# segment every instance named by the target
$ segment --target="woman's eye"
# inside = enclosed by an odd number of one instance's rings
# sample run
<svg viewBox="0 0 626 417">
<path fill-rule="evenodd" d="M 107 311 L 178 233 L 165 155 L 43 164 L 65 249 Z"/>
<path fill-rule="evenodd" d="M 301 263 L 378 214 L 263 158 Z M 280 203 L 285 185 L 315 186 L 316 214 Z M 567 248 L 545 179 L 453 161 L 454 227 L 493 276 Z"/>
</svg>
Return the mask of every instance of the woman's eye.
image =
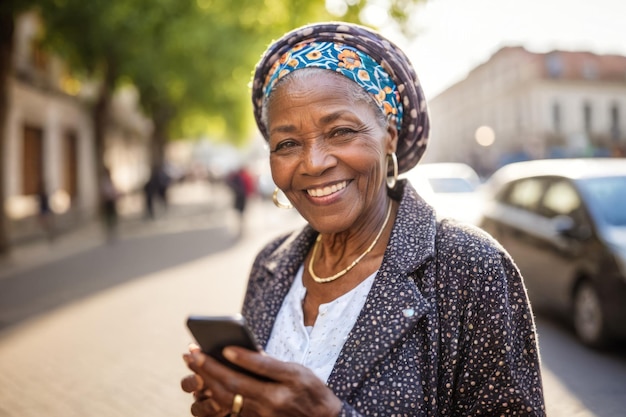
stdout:
<svg viewBox="0 0 626 417">
<path fill-rule="evenodd" d="M 292 140 L 285 140 L 283 141 L 278 143 L 274 149 L 274 152 L 282 150 L 286 150 L 292 148 L 296 146 L 296 142 Z"/>
<path fill-rule="evenodd" d="M 357 132 L 356 131 L 350 128 L 340 128 L 333 130 L 331 133 L 331 137 L 338 137 L 350 135 L 351 135 Z"/>
</svg>

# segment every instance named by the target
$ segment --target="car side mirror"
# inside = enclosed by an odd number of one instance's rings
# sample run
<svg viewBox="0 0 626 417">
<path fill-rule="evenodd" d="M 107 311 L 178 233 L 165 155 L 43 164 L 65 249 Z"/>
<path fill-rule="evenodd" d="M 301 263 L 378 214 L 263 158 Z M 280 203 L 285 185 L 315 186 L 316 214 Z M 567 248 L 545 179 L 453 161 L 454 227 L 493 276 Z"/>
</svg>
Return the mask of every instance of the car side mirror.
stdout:
<svg viewBox="0 0 626 417">
<path fill-rule="evenodd" d="M 579 240 L 586 240 L 591 236 L 591 232 L 588 226 L 584 225 L 578 225 L 571 216 L 564 215 L 560 215 L 552 218 L 552 224 L 555 231 L 558 235 L 569 238 Z"/>
</svg>

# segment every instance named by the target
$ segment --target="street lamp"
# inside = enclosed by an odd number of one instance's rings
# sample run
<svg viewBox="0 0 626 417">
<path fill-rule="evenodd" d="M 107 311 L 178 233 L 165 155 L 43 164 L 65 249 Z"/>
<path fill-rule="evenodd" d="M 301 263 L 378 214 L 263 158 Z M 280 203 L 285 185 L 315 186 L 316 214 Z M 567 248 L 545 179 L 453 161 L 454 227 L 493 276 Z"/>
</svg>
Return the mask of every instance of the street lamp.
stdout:
<svg viewBox="0 0 626 417">
<path fill-rule="evenodd" d="M 495 133 L 493 129 L 489 126 L 483 125 L 476 129 L 475 135 L 475 140 L 480 146 L 487 147 L 491 146 L 495 140 Z"/>
</svg>

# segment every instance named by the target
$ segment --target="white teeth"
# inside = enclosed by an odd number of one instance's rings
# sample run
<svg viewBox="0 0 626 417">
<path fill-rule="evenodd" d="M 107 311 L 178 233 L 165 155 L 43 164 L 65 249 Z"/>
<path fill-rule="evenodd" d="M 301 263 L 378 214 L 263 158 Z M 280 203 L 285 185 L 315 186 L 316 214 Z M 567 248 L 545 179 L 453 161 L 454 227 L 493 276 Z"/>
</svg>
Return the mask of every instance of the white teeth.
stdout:
<svg viewBox="0 0 626 417">
<path fill-rule="evenodd" d="M 314 197 L 321 197 L 329 195 L 337 192 L 343 189 L 347 186 L 347 181 L 343 181 L 343 182 L 322 188 L 312 189 L 307 190 L 308 194 Z"/>
</svg>

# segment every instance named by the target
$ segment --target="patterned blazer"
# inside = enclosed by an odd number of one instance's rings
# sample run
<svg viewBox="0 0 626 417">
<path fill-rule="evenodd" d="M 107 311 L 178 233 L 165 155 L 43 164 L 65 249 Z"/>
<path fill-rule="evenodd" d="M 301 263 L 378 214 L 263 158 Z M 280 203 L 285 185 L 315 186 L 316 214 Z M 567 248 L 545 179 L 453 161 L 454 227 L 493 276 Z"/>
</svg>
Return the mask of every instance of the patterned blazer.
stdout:
<svg viewBox="0 0 626 417">
<path fill-rule="evenodd" d="M 438 222 L 433 209 L 422 200 L 411 186 L 403 180 L 400 185 L 400 206 L 385 255 L 365 304 L 339 356 L 327 384 L 344 403 L 340 416 L 544 416 L 545 411 L 534 322 L 521 276 L 510 257 L 498 243 L 479 229 L 446 220 Z M 275 239 L 260 252 L 253 264 L 242 312 L 261 345 L 266 345 L 278 312 L 296 274 L 318 233 L 306 225 L 303 230 Z"/>
</svg>

